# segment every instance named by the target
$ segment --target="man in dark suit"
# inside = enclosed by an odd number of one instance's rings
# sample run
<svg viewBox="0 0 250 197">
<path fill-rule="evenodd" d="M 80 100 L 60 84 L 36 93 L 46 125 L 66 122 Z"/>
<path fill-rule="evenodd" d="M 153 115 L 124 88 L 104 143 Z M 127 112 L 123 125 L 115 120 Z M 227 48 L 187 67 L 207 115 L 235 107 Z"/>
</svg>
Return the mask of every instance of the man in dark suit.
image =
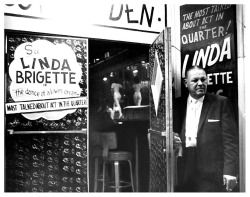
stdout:
<svg viewBox="0 0 250 197">
<path fill-rule="evenodd" d="M 205 70 L 202 68 L 197 66 L 193 66 L 186 71 L 186 75 L 184 83 L 189 92 L 188 98 L 181 98 L 174 102 L 174 130 L 175 134 L 174 139 L 174 148 L 180 152 L 180 148 L 182 151 L 182 156 L 178 158 L 177 163 L 178 185 L 175 190 L 178 192 L 217 192 L 232 191 L 237 183 L 238 165 L 238 130 L 231 104 L 227 98 L 225 97 L 213 94 L 207 93 L 207 78 Z"/>
</svg>

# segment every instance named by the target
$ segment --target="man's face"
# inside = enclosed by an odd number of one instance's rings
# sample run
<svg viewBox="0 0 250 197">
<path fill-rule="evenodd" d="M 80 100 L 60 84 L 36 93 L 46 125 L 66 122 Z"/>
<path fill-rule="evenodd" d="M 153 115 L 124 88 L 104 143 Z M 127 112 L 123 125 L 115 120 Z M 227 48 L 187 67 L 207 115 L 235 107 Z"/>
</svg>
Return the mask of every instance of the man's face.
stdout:
<svg viewBox="0 0 250 197">
<path fill-rule="evenodd" d="M 205 95 L 207 91 L 207 79 L 206 74 L 203 70 L 199 69 L 192 69 L 187 73 L 187 77 L 184 82 L 185 83 L 185 87 L 187 87 L 191 96 L 196 99 L 198 99 Z"/>
</svg>

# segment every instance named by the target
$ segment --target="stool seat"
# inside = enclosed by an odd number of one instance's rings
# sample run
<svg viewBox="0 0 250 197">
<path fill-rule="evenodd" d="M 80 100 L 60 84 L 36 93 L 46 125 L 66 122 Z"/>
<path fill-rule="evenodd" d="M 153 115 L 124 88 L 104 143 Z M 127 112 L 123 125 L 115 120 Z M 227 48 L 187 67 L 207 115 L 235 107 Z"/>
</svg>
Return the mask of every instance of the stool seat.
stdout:
<svg viewBox="0 0 250 197">
<path fill-rule="evenodd" d="M 101 147 L 97 147 L 99 146 L 95 147 L 92 153 L 94 157 L 102 157 L 103 155 L 103 148 Z"/>
<path fill-rule="evenodd" d="M 132 160 L 132 153 L 124 151 L 109 151 L 108 156 L 108 160 L 111 161 L 123 161 Z"/>
</svg>

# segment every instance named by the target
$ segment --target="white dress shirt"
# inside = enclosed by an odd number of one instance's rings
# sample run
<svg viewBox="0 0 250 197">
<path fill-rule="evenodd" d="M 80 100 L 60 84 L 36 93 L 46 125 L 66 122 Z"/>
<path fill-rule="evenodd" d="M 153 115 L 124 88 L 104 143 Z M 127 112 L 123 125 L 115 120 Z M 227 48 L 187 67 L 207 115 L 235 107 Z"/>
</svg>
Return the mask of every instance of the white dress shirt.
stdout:
<svg viewBox="0 0 250 197">
<path fill-rule="evenodd" d="M 187 104 L 186 123 L 186 147 L 196 147 L 197 145 L 197 137 L 198 127 L 200 116 L 204 98 L 204 96 L 199 99 L 198 100 L 193 98 L 189 95 L 189 96 L 187 100 Z"/>
</svg>

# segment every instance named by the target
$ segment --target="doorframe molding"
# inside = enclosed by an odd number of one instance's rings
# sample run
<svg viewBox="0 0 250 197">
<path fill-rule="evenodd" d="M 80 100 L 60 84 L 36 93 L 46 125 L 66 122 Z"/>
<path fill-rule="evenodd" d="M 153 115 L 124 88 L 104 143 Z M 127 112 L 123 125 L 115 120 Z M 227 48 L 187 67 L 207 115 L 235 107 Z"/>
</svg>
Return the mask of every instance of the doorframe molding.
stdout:
<svg viewBox="0 0 250 197">
<path fill-rule="evenodd" d="M 246 123 L 245 116 L 246 112 L 245 95 L 246 97 L 245 88 L 245 82 L 246 84 L 245 77 L 246 70 L 245 67 L 245 44 L 244 44 L 246 40 L 245 33 L 245 27 L 246 29 L 245 22 L 245 5 L 239 4 L 237 5 L 236 6 L 236 18 L 237 40 L 237 61 L 238 69 L 237 67 L 238 73 L 238 111 L 239 117 L 238 122 L 239 120 L 239 191 L 241 192 L 245 192 L 245 177 L 246 175 L 245 166 L 246 158 L 245 160 L 246 152 L 245 146 L 246 144 L 246 136 L 245 132 L 246 128 Z"/>
</svg>

